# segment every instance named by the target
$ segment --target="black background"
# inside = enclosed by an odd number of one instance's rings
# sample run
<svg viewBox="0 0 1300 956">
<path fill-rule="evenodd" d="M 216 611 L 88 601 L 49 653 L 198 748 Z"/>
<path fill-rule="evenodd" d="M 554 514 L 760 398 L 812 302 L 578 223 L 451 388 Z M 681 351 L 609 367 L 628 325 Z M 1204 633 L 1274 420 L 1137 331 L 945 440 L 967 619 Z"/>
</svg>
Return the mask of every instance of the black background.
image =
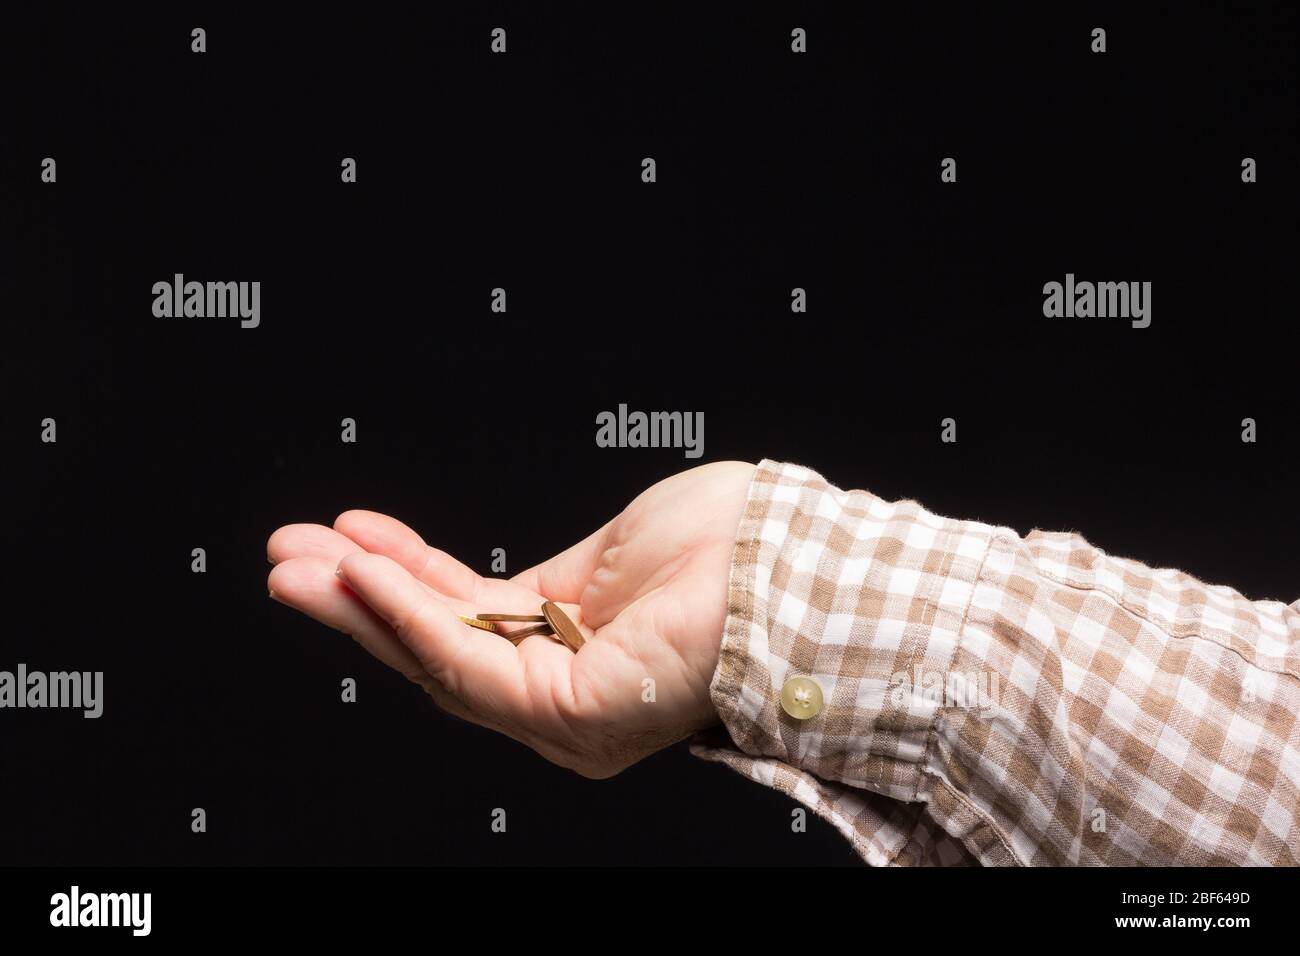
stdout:
<svg viewBox="0 0 1300 956">
<path fill-rule="evenodd" d="M 619 406 L 704 412 L 706 460 L 778 458 L 813 466 L 838 485 L 916 499 L 943 515 L 1081 533 L 1110 553 L 1183 569 L 1261 600 L 1300 598 L 1296 496 L 1296 13 L 1292 4 L 965 8 L 772 5 L 441 4 L 284 12 L 224 5 L 4 14 L 5 115 L 0 133 L 4 483 L 9 484 L 0 669 L 105 671 L 105 716 L 11 709 L 0 713 L 0 862 L 25 864 L 540 863 L 854 863 L 849 846 L 819 820 L 792 834 L 788 799 L 674 747 L 606 782 L 581 780 L 510 741 L 435 714 L 423 694 L 339 635 L 266 599 L 264 541 L 277 526 L 363 507 L 394 514 L 483 574 L 500 546 L 514 574 L 592 531 L 646 486 L 691 464 L 678 450 L 596 448 L 595 415 Z M 244 331 L 234 319 L 155 319 L 150 287 L 178 272 L 199 280 L 262 281 L 262 327 Z M 1070 272 L 1085 280 L 1152 281 L 1152 326 L 1135 330 L 1123 319 L 1044 319 L 1041 286 Z M 790 314 L 792 287 L 808 289 L 808 315 Z M 792 27 L 808 29 L 809 53 L 790 53 Z M 58 184 L 40 183 L 42 157 L 58 159 Z M 489 53 L 494 26 L 508 29 L 508 54 Z M 1107 28 L 1109 52 L 1089 52 L 1092 27 Z M 358 679 L 359 703 L 340 703 L 342 678 Z M 340 183 L 342 157 L 358 159 L 358 183 Z M 508 809 L 508 834 L 490 833 L 492 808 Z M 1240 182 L 1242 157 L 1259 161 L 1259 183 Z M 940 443 L 940 419 L 957 419 L 958 443 Z M 958 159 L 958 183 L 939 182 L 944 156 Z M 208 833 L 190 833 L 191 808 L 207 809 Z M 207 29 L 208 53 L 190 53 L 192 27 Z M 58 444 L 39 442 L 44 417 L 58 420 Z M 508 290 L 508 314 L 488 309 L 495 286 Z M 208 573 L 190 573 L 193 547 L 207 549 Z M 358 443 L 339 441 L 343 417 L 357 419 Z M 1240 441 L 1242 418 L 1258 420 L 1258 443 Z M 658 183 L 640 182 L 644 156 L 657 159 Z"/>
</svg>

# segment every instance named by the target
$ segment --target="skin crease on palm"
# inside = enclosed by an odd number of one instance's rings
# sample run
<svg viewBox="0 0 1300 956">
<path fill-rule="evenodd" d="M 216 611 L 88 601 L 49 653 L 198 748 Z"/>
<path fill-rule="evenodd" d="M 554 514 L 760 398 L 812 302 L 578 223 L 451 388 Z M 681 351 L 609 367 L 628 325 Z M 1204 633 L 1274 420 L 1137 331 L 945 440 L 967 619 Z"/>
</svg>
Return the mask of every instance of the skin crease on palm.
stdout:
<svg viewBox="0 0 1300 956">
<path fill-rule="evenodd" d="M 424 688 L 442 710 L 515 738 L 553 762 L 595 779 L 611 776 L 646 756 L 719 721 L 709 696 L 727 613 L 728 580 L 736 536 L 755 465 L 721 461 L 676 474 L 644 491 L 623 512 L 577 545 L 510 579 L 483 578 L 392 517 L 366 511 L 347 511 L 332 526 L 296 524 L 279 528 L 268 541 L 270 596 L 350 636 L 372 654 Z M 536 614 L 543 600 L 554 600 L 577 624 L 588 640 L 576 655 L 549 634 L 527 637 L 517 647 L 495 635 L 467 627 L 456 616 L 490 612 Z M 645 679 L 654 679 L 655 701 L 644 700 Z"/>
</svg>

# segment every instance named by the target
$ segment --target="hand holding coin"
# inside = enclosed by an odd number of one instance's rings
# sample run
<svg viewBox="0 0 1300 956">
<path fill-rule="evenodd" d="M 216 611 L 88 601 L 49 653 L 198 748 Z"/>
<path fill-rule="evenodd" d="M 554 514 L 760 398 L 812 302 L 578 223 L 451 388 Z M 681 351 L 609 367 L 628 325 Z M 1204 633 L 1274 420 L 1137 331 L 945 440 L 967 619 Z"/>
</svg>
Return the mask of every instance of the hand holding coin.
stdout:
<svg viewBox="0 0 1300 956">
<path fill-rule="evenodd" d="M 392 517 L 365 511 L 346 511 L 332 526 L 292 524 L 275 531 L 267 544 L 274 567 L 267 582 L 273 597 L 354 638 L 372 654 L 423 687 L 443 710 L 522 741 L 550 760 L 591 777 L 608 777 L 647 755 L 718 721 L 709 694 L 727 611 L 728 573 L 753 465 L 725 461 L 691 469 L 652 486 L 595 533 L 552 558 L 508 580 L 484 578 Z"/>
</svg>

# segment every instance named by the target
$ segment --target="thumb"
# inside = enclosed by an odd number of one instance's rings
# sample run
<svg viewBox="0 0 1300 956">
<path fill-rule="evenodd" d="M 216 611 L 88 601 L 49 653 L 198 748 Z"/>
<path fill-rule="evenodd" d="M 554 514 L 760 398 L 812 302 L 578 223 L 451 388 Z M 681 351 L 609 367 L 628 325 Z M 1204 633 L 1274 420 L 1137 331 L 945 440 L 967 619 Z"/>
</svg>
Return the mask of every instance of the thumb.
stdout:
<svg viewBox="0 0 1300 956">
<path fill-rule="evenodd" d="M 580 604 L 583 592 L 595 572 L 606 544 L 613 522 L 611 521 L 581 541 L 549 559 L 514 576 L 512 581 L 551 601 L 576 605 Z"/>
</svg>

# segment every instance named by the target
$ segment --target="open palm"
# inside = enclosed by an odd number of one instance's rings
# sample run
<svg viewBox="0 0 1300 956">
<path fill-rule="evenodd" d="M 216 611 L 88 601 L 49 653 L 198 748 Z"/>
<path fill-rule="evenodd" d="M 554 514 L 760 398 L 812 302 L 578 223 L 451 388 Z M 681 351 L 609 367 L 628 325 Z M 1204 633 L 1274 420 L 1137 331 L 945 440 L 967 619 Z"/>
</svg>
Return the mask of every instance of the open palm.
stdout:
<svg viewBox="0 0 1300 956">
<path fill-rule="evenodd" d="M 270 536 L 267 555 L 275 566 L 267 582 L 273 597 L 349 635 L 380 659 L 422 686 L 445 711 L 518 739 L 552 761 L 591 777 L 608 777 L 649 754 L 718 721 L 708 695 L 727 612 L 728 572 L 753 465 L 724 461 L 683 472 L 652 486 L 607 524 L 578 544 L 509 580 L 483 578 L 393 518 L 367 511 L 347 511 L 330 527 L 306 524 L 287 525 Z M 466 627 L 456 616 L 489 612 L 536 614 L 543 600 L 558 602 L 588 638 L 577 655 L 548 634 L 525 638 L 517 647 L 491 633 Z"/>
</svg>

